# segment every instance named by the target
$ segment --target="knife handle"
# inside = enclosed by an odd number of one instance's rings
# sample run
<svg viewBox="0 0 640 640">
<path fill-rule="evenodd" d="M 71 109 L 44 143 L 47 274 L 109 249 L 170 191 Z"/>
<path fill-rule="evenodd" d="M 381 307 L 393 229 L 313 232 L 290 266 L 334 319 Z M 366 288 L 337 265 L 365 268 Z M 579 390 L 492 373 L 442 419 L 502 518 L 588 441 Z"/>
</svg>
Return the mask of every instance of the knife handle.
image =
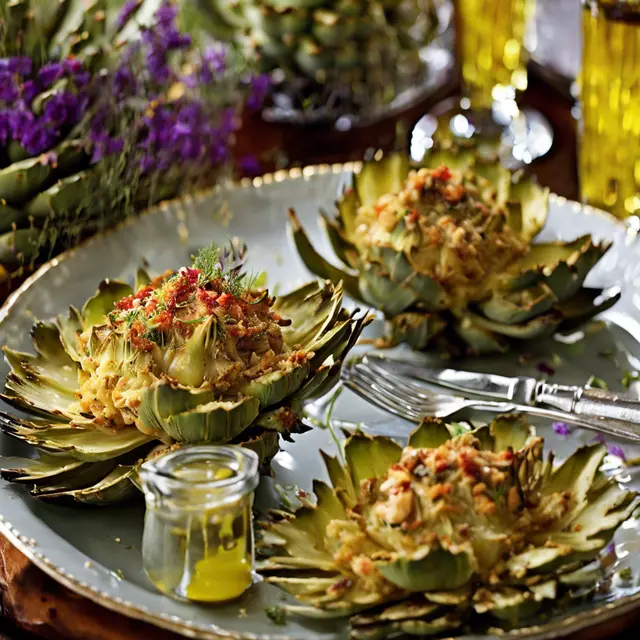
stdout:
<svg viewBox="0 0 640 640">
<path fill-rule="evenodd" d="M 571 413 L 579 415 L 603 417 L 640 424 L 640 401 L 618 393 L 604 390 L 546 383 L 542 382 L 537 385 L 535 393 L 535 401 Z"/>
</svg>

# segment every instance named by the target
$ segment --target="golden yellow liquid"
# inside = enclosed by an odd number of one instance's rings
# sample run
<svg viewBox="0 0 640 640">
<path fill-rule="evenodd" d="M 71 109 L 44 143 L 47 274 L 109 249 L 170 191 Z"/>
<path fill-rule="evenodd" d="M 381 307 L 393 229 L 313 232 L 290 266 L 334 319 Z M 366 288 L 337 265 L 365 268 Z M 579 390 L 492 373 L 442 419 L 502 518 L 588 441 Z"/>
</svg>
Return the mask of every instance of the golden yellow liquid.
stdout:
<svg viewBox="0 0 640 640">
<path fill-rule="evenodd" d="M 583 200 L 595 206 L 608 210 L 620 218 L 640 213 L 640 2 L 586 2 L 583 14 L 583 65 L 581 79 L 582 120 L 580 129 L 579 160 L 581 191 Z"/>
<path fill-rule="evenodd" d="M 527 88 L 526 56 L 523 44 L 526 26 L 535 8 L 535 0 L 456 0 L 456 17 L 458 49 L 466 95 L 471 101 L 471 107 L 478 109 L 491 107 L 496 91 L 506 87 L 514 87 L 518 92 Z"/>
<path fill-rule="evenodd" d="M 148 506 L 145 528 L 145 569 L 152 582 L 163 592 L 180 598 L 203 603 L 216 603 L 236 599 L 252 585 L 253 541 L 251 518 L 251 495 L 246 495 L 235 502 L 215 508 L 205 509 L 201 512 L 185 511 L 165 512 Z M 227 479 L 235 475 L 230 469 L 217 467 L 215 463 L 200 461 L 174 471 L 174 475 L 196 482 Z M 203 497 L 198 496 L 194 485 L 194 505 Z"/>
</svg>

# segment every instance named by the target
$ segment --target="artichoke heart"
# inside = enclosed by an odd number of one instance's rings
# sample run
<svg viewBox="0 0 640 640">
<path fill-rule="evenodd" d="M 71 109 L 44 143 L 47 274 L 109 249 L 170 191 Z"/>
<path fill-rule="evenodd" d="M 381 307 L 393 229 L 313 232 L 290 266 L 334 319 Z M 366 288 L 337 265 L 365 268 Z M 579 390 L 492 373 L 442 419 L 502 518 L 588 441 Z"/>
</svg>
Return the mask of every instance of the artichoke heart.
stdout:
<svg viewBox="0 0 640 640">
<path fill-rule="evenodd" d="M 607 450 L 600 444 L 581 447 L 560 465 L 554 465 L 553 455 L 543 457 L 544 442 L 521 416 L 499 416 L 488 426 L 463 428 L 428 418 L 413 432 L 404 450 L 391 439 L 357 434 L 346 440 L 342 460 L 323 454 L 332 486 L 315 481 L 316 504 L 307 502 L 294 513 L 277 512 L 263 523 L 261 571 L 268 580 L 296 596 L 301 604 L 289 606 L 290 612 L 313 617 L 349 617 L 354 638 L 385 638 L 401 634 L 424 635 L 451 630 L 482 616 L 492 616 L 492 625 L 518 622 L 559 598 L 577 597 L 570 585 L 581 585 L 581 594 L 594 589 L 602 573 L 594 563 L 615 532 L 638 506 L 637 494 L 624 489 L 599 469 Z"/>
<path fill-rule="evenodd" d="M 584 236 L 570 242 L 534 243 L 533 239 L 544 227 L 548 209 L 549 192 L 528 179 L 519 179 L 499 165 L 491 164 L 470 152 L 434 151 L 421 166 L 413 166 L 405 155 L 397 153 L 366 163 L 337 201 L 335 217 L 322 216 L 322 223 L 343 268 L 336 267 L 315 251 L 294 212 L 290 210 L 290 223 L 297 249 L 307 268 L 321 277 L 343 282 L 349 296 L 382 311 L 387 319 L 388 335 L 383 344 L 390 345 L 404 342 L 417 349 L 437 347 L 453 355 L 503 351 L 515 343 L 533 339 L 575 323 L 577 316 L 582 322 L 615 304 L 620 293 L 600 297 L 602 290 L 582 288 L 588 274 L 609 247 Z"/>
<path fill-rule="evenodd" d="M 259 288 L 243 270 L 246 248 L 235 242 L 222 251 L 213 246 L 202 250 L 191 266 L 153 278 L 139 270 L 135 292 L 128 284 L 106 279 L 79 312 L 75 307 L 52 323 L 37 322 L 31 335 L 37 355 L 3 349 L 11 369 L 2 398 L 8 403 L 35 415 L 28 420 L 5 414 L 1 415 L 0 429 L 48 453 L 39 463 L 24 461 L 22 467 L 2 470 L 5 478 L 19 482 L 32 482 L 33 476 L 39 479 L 36 495 L 43 498 L 69 497 L 99 505 L 128 497 L 131 492 L 122 488 L 135 484 L 137 467 L 158 442 L 169 448 L 185 443 L 243 443 L 259 452 L 265 464 L 277 452 L 279 435 L 286 437 L 299 429 L 303 404 L 329 392 L 338 381 L 340 364 L 370 319 L 342 309 L 342 285 L 312 282 L 278 300 Z"/>
</svg>

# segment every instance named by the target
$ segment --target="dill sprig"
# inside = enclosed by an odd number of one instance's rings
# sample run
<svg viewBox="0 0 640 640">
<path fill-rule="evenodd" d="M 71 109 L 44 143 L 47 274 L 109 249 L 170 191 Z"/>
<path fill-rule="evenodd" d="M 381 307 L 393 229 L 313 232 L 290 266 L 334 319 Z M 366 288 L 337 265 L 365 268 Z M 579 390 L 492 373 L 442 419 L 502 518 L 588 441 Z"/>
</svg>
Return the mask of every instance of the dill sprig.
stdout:
<svg viewBox="0 0 640 640">
<path fill-rule="evenodd" d="M 260 275 L 248 275 L 243 271 L 246 253 L 246 245 L 241 245 L 236 241 L 232 240 L 227 247 L 220 249 L 214 243 L 200 250 L 197 256 L 192 256 L 193 267 L 200 271 L 198 279 L 198 286 L 203 287 L 212 282 L 218 281 L 223 290 L 237 298 L 253 288 Z"/>
</svg>

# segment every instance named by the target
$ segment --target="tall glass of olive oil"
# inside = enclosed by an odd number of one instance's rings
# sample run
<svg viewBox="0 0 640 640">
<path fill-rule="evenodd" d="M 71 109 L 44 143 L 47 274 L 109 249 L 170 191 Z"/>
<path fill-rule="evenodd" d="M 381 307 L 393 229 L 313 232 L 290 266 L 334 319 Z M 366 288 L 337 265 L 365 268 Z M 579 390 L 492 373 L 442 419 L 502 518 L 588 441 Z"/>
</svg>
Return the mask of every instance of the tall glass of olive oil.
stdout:
<svg viewBox="0 0 640 640">
<path fill-rule="evenodd" d="M 457 41 L 465 92 L 471 103 L 471 108 L 491 108 L 495 100 L 501 100 L 508 94 L 517 91 L 524 91 L 527 87 L 526 54 L 524 42 L 527 25 L 533 17 L 535 8 L 535 0 L 457 0 Z"/>
<path fill-rule="evenodd" d="M 582 198 L 585 202 L 607 210 L 621 218 L 640 214 L 640 0 L 583 0 L 583 63 L 580 81 L 582 110 L 579 141 L 579 167 Z"/>
<path fill-rule="evenodd" d="M 420 150 L 413 140 L 425 139 L 425 150 L 431 147 L 434 139 L 458 138 L 475 141 L 479 144 L 498 142 L 499 153 L 503 161 L 516 166 L 529 163 L 547 153 L 552 146 L 553 136 L 552 128 L 543 115 L 532 109 L 521 109 L 518 103 L 519 96 L 527 87 L 527 52 L 525 45 L 528 29 L 533 23 L 536 0 L 455 0 L 455 15 L 457 51 L 462 79 L 462 98 L 453 104 L 449 101 L 435 107 L 431 115 L 424 118 L 417 124 L 412 137 L 412 155 L 419 161 Z"/>
</svg>

